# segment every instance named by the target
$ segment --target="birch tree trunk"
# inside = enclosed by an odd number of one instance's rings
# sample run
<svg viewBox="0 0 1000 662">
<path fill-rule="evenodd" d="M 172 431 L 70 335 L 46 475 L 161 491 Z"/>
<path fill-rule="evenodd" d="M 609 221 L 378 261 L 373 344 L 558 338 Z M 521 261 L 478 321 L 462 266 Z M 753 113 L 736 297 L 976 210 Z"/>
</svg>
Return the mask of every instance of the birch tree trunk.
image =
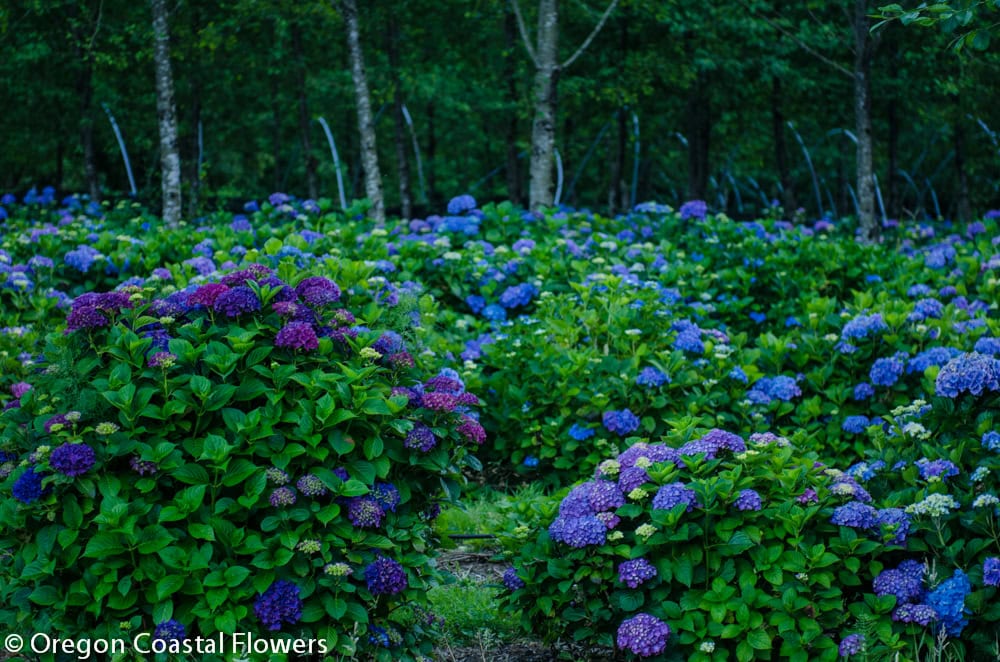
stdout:
<svg viewBox="0 0 1000 662">
<path fill-rule="evenodd" d="M 370 216 L 379 223 L 385 220 L 384 200 L 381 173 L 379 168 L 375 127 L 372 115 L 368 85 L 360 39 L 356 0 L 341 0 L 341 10 L 345 20 L 349 53 L 357 109 L 362 166 L 364 170 L 366 194 L 371 204 Z"/>
<path fill-rule="evenodd" d="M 168 14 L 165 0 L 150 0 L 153 20 L 154 44 L 154 60 L 156 76 L 157 110 L 160 140 L 162 193 L 163 199 L 163 219 L 168 227 L 178 226 L 181 215 L 181 173 L 178 143 L 178 134 L 173 81 L 170 58 Z"/>
<path fill-rule="evenodd" d="M 854 93 L 857 146 L 856 158 L 857 162 L 857 192 L 859 208 L 859 222 L 861 230 L 861 240 L 866 243 L 877 242 L 881 235 L 881 229 L 875 215 L 875 194 L 873 178 L 873 144 L 871 112 L 871 84 L 870 80 L 872 45 L 869 33 L 869 23 L 866 0 L 855 0 L 854 15 L 855 54 L 854 69 Z"/>
<path fill-rule="evenodd" d="M 530 168 L 530 209 L 537 211 L 553 203 L 553 171 L 557 101 L 557 80 L 559 72 L 558 57 L 558 0 L 540 0 L 539 7 L 537 42 L 537 58 L 534 88 L 535 96 L 535 111 L 532 130 L 532 144 Z"/>
</svg>

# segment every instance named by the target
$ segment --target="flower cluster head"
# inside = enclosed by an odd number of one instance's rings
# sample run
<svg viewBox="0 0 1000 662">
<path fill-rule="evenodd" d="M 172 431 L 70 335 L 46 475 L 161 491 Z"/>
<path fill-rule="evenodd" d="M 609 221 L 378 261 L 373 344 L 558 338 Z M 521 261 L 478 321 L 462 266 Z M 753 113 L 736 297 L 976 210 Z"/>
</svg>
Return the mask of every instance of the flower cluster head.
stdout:
<svg viewBox="0 0 1000 662">
<path fill-rule="evenodd" d="M 347 506 L 347 515 L 351 522 L 356 526 L 364 528 L 378 528 L 382 523 L 385 513 L 383 509 L 375 499 L 370 496 L 350 497 Z"/>
<path fill-rule="evenodd" d="M 287 507 L 295 504 L 297 499 L 295 491 L 291 487 L 282 486 L 284 487 L 279 487 L 273 491 L 269 499 L 270 504 L 275 507 Z"/>
<path fill-rule="evenodd" d="M 743 438 L 735 434 L 718 428 L 714 428 L 698 439 L 687 442 L 676 451 L 681 456 L 690 456 L 702 454 L 709 460 L 715 459 L 720 452 L 727 451 L 735 454 L 746 452 L 747 448 Z M 669 457 L 664 459 L 675 459 Z"/>
<path fill-rule="evenodd" d="M 414 422 L 412 429 L 408 433 L 403 443 L 406 448 L 415 449 L 425 452 L 432 450 L 437 444 L 437 440 L 432 430 L 427 426 L 419 422 Z"/>
<path fill-rule="evenodd" d="M 255 600 L 254 611 L 258 619 L 271 631 L 281 630 L 282 624 L 293 625 L 300 620 L 302 613 L 302 605 L 299 586 L 287 580 L 280 580 L 275 582 L 262 594 Z"/>
<path fill-rule="evenodd" d="M 951 495 L 935 493 L 929 495 L 921 501 L 910 505 L 906 507 L 905 512 L 912 515 L 921 515 L 933 517 L 941 517 L 946 515 L 953 510 L 958 509 L 960 506 L 956 499 Z"/>
<path fill-rule="evenodd" d="M 29 504 L 46 495 L 50 492 L 50 488 L 42 488 L 42 482 L 45 475 L 36 472 L 34 467 L 30 467 L 21 474 L 15 482 L 12 489 L 14 498 L 23 503 Z"/>
<path fill-rule="evenodd" d="M 652 503 L 654 510 L 670 510 L 677 506 L 683 504 L 687 506 L 685 512 L 691 512 L 697 503 L 696 493 L 691 489 L 686 487 L 682 481 L 661 486 L 654 497 Z"/>
<path fill-rule="evenodd" d="M 877 386 L 890 387 L 894 385 L 901 377 L 905 369 L 905 365 L 902 359 L 898 356 L 877 359 L 871 367 L 869 375 L 872 384 Z"/>
<path fill-rule="evenodd" d="M 888 328 L 880 313 L 869 315 L 860 315 L 847 323 L 843 328 L 841 333 L 841 337 L 846 340 L 856 340 L 877 335 L 887 330 Z"/>
<path fill-rule="evenodd" d="M 635 381 L 637 385 L 653 388 L 663 386 L 671 381 L 669 376 L 655 367 L 648 366 L 641 370 Z"/>
<path fill-rule="evenodd" d="M 218 296 L 215 300 L 213 306 L 214 312 L 230 318 L 234 318 L 245 314 L 259 311 L 261 307 L 260 301 L 254 291 L 248 287 L 241 285 L 230 289 Z"/>
<path fill-rule="evenodd" d="M 579 441 L 583 441 L 595 435 L 595 430 L 592 428 L 588 428 L 576 423 L 569 428 L 568 435 L 575 440 Z"/>
<path fill-rule="evenodd" d="M 640 613 L 622 622 L 617 632 L 616 642 L 619 649 L 631 652 L 641 657 L 650 657 L 662 653 L 665 649 L 670 633 L 670 628 L 666 623 L 646 613 Z"/>
<path fill-rule="evenodd" d="M 447 206 L 447 214 L 455 216 L 467 213 L 477 208 L 477 203 L 474 197 L 468 194 L 462 194 L 451 199 Z"/>
<path fill-rule="evenodd" d="M 914 623 L 926 627 L 938 619 L 937 612 L 931 607 L 925 604 L 919 603 L 905 603 L 897 606 L 893 611 L 892 618 L 895 621 L 905 623 Z"/>
<path fill-rule="evenodd" d="M 605 523 L 593 515 L 588 515 L 577 517 L 570 517 L 560 514 L 551 524 L 548 531 L 551 539 L 557 542 L 561 542 L 575 548 L 603 545 L 606 541 L 607 533 L 607 527 Z"/>
<path fill-rule="evenodd" d="M 408 588 L 408 580 L 405 570 L 401 564 L 394 560 L 384 556 L 380 555 L 364 569 L 364 574 L 368 590 L 374 595 L 392 595 L 397 594 Z"/>
<path fill-rule="evenodd" d="M 525 587 L 525 582 L 518 576 L 516 568 L 510 567 L 505 570 L 503 577 L 503 584 L 511 591 L 515 591 Z"/>
<path fill-rule="evenodd" d="M 486 441 L 486 434 L 485 430 L 477 420 L 469 416 L 463 416 L 462 421 L 456 429 L 459 434 L 468 441 L 481 445 Z M 536 458 L 535 464 L 538 463 Z"/>
<path fill-rule="evenodd" d="M 625 561 L 620 564 L 618 570 L 618 575 L 619 581 L 625 584 L 630 588 L 634 589 L 648 580 L 657 576 L 657 569 L 643 557 L 631 560 Z"/>
<path fill-rule="evenodd" d="M 981 445 L 988 450 L 1000 453 L 1000 432 L 994 431 L 989 431 L 984 433 L 981 439 Z"/>
<path fill-rule="evenodd" d="M 758 380 L 747 394 L 747 398 L 754 404 L 769 404 L 772 400 L 789 401 L 803 394 L 798 386 L 795 379 L 791 377 L 781 375 L 774 377 L 764 377 Z"/>
<path fill-rule="evenodd" d="M 863 415 L 853 415 L 847 417 L 842 424 L 842 430 L 851 434 L 861 434 L 865 432 L 868 426 L 872 425 L 872 421 L 867 417 Z"/>
<path fill-rule="evenodd" d="M 283 326 L 277 334 L 275 341 L 275 346 L 295 350 L 301 350 L 310 351 L 318 349 L 319 345 L 317 336 L 311 324 L 304 322 L 292 321 Z"/>
<path fill-rule="evenodd" d="M 892 595 L 896 597 L 898 605 L 915 602 L 923 595 L 923 582 L 925 571 L 923 564 L 914 560 L 905 560 L 897 568 L 884 570 L 876 577 L 873 583 L 873 591 L 878 596 Z"/>
<path fill-rule="evenodd" d="M 212 308 L 219 297 L 230 289 L 229 286 L 219 283 L 209 283 L 199 286 L 187 299 L 187 305 L 190 307 L 204 306 L 206 308 Z"/>
<path fill-rule="evenodd" d="M 538 294 L 538 289 L 529 283 L 523 283 L 518 285 L 508 287 L 500 296 L 499 303 L 503 308 L 510 309 L 528 305 L 534 297 Z"/>
<path fill-rule="evenodd" d="M 331 280 L 324 277 L 319 276 L 315 277 L 308 277 L 299 282 L 295 289 L 295 294 L 303 300 L 306 304 L 316 307 L 334 303 L 340 300 L 341 294 L 340 288 Z"/>
<path fill-rule="evenodd" d="M 623 437 L 636 431 L 639 427 L 641 421 L 627 408 L 619 411 L 613 410 L 605 412 L 602 417 L 602 422 L 604 426 L 608 431 Z"/>
<path fill-rule="evenodd" d="M 971 585 L 967 576 L 960 570 L 956 570 L 951 578 L 944 581 L 926 596 L 926 602 L 938 615 L 940 626 L 949 637 L 958 637 L 968 622 L 966 615 L 968 611 L 965 606 L 965 598 L 971 591 Z"/>
<path fill-rule="evenodd" d="M 922 478 L 929 482 L 938 482 L 950 477 L 958 475 L 959 471 L 958 467 L 951 461 L 943 459 L 939 459 L 931 461 L 924 457 L 914 463 L 919 469 L 919 473 Z"/>
<path fill-rule="evenodd" d="M 966 392 L 979 397 L 983 392 L 1000 390 L 1000 360 L 988 355 L 973 352 L 964 354 L 952 359 L 942 367 L 936 378 L 936 393 L 941 396 L 955 398 Z"/>
<path fill-rule="evenodd" d="M 169 352 L 160 351 L 150 355 L 147 362 L 149 367 L 154 368 L 168 369 L 176 364 L 177 356 Z"/>
<path fill-rule="evenodd" d="M 187 633 L 184 625 L 173 618 L 157 625 L 153 634 L 153 641 L 174 642 L 183 641 L 187 639 Z"/>
<path fill-rule="evenodd" d="M 88 473 L 95 463 L 96 459 L 94 450 L 86 444 L 72 444 L 66 443 L 54 449 L 49 459 L 50 466 L 59 473 L 69 477 L 75 477 Z"/>
<path fill-rule="evenodd" d="M 762 501 L 760 496 L 754 489 L 745 489 L 740 492 L 734 504 L 738 511 L 758 511 L 762 509 Z"/>
<path fill-rule="evenodd" d="M 853 501 L 836 508 L 831 518 L 831 522 L 837 525 L 860 529 L 869 529 L 874 528 L 877 524 L 877 517 L 878 511 L 873 507 L 859 501 Z"/>
<path fill-rule="evenodd" d="M 317 476 L 310 474 L 306 474 L 299 479 L 296 483 L 297 489 L 304 495 L 310 497 L 321 497 L 327 495 L 329 491 L 323 483 Z"/>
<path fill-rule="evenodd" d="M 707 215 L 708 211 L 707 203 L 702 200 L 692 200 L 684 203 L 680 208 L 679 212 L 682 220 L 694 219 L 697 220 L 704 220 Z"/>
<path fill-rule="evenodd" d="M 865 638 L 863 634 L 856 633 L 847 636 L 841 641 L 838 647 L 838 654 L 842 657 L 848 657 L 862 653 L 865 643 Z"/>
</svg>

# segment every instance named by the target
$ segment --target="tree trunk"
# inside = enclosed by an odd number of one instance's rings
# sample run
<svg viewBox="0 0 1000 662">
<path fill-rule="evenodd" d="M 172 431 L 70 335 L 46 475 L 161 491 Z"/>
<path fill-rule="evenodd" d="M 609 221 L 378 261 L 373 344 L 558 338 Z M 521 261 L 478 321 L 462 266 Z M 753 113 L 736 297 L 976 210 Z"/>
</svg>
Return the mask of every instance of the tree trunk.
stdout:
<svg viewBox="0 0 1000 662">
<path fill-rule="evenodd" d="M 772 80 L 772 91 L 771 104 L 774 138 L 775 156 L 779 179 L 782 189 L 782 201 L 786 218 L 791 218 L 795 213 L 798 207 L 793 184 L 788 164 L 785 131 L 786 122 L 782 110 L 782 101 L 781 80 L 775 76 Z"/>
<path fill-rule="evenodd" d="M 505 135 L 506 155 L 506 177 L 508 197 L 514 204 L 522 204 L 522 197 L 517 142 L 518 120 L 518 95 L 515 63 L 513 54 L 516 47 L 517 34 L 516 19 L 508 4 L 505 14 L 504 32 L 505 42 L 505 54 L 503 62 L 503 76 L 506 84 L 507 101 L 511 107 L 507 118 Z"/>
<path fill-rule="evenodd" d="M 557 101 L 557 81 L 559 73 L 558 52 L 558 0 L 540 0 L 537 37 L 537 63 L 534 87 L 535 93 L 535 109 L 532 132 L 532 145 L 530 169 L 530 206 L 535 212 L 553 204 L 553 170 Z"/>
<path fill-rule="evenodd" d="M 871 88 L 870 79 L 872 48 L 866 0 L 855 0 L 854 15 L 855 54 L 854 69 L 854 97 L 857 145 L 856 153 L 857 167 L 857 192 L 859 207 L 861 235 L 861 241 L 868 243 L 879 241 L 881 234 L 881 229 L 875 215 L 875 194 L 873 178 L 873 142 L 871 114 Z"/>
<path fill-rule="evenodd" d="M 405 118 L 403 113 L 404 99 L 400 75 L 401 67 L 401 62 L 399 45 L 400 41 L 400 32 L 398 22 L 394 13 L 390 8 L 390 17 L 388 22 L 387 41 L 387 49 L 390 67 L 390 74 L 393 88 L 394 135 L 401 209 L 402 218 L 409 220 L 412 216 L 412 206 L 411 181 L 407 146 Z"/>
<path fill-rule="evenodd" d="M 437 189 L 436 172 L 436 146 L 435 103 L 432 101 L 427 104 L 427 108 L 426 112 L 428 124 L 427 161 L 427 173 L 428 201 L 432 209 L 440 209 L 442 201 L 439 197 Z"/>
<path fill-rule="evenodd" d="M 153 20 L 154 44 L 154 59 L 156 75 L 157 107 L 160 140 L 162 193 L 163 197 L 163 219 L 168 227 L 178 226 L 181 216 L 181 172 L 178 145 L 178 134 L 173 81 L 171 69 L 168 18 L 166 0 L 150 0 Z"/>
<path fill-rule="evenodd" d="M 379 167 L 375 127 L 372 116 L 368 85 L 360 39 L 356 0 L 342 0 L 341 7 L 346 25 L 347 38 L 355 95 L 361 144 L 361 159 L 365 174 L 365 183 L 366 193 L 371 205 L 370 215 L 377 222 L 385 221 L 385 214 L 382 181 Z"/>
<path fill-rule="evenodd" d="M 688 152 L 688 160 L 689 166 L 687 196 L 689 200 L 704 199 L 707 192 L 709 170 L 708 166 L 711 128 L 710 102 L 704 73 L 699 73 L 689 96 L 687 106 Z"/>
<path fill-rule="evenodd" d="M 281 178 L 281 153 L 282 143 L 280 91 L 278 77 L 272 77 L 271 82 L 271 103 L 272 125 L 272 144 L 274 167 L 272 185 L 272 192 L 278 192 L 280 188 Z"/>
<path fill-rule="evenodd" d="M 621 107 L 617 114 L 617 134 L 612 152 L 608 205 L 609 209 L 609 215 L 613 216 L 617 213 L 625 210 L 623 176 L 625 164 L 625 156 L 628 128 L 626 107 Z"/>
<path fill-rule="evenodd" d="M 953 132 L 955 156 L 954 160 L 958 182 L 957 201 L 957 221 L 968 221 L 971 217 L 971 209 L 967 171 L 965 165 L 965 142 L 964 129 L 960 114 L 957 114 L 953 127 Z"/>
<path fill-rule="evenodd" d="M 292 47 L 296 65 L 296 80 L 299 115 L 299 127 L 304 157 L 307 180 L 307 186 L 309 197 L 314 200 L 318 197 L 317 170 L 317 160 L 311 149 L 309 116 L 306 83 L 306 69 L 302 42 L 301 27 L 294 23 L 291 28 Z"/>
</svg>

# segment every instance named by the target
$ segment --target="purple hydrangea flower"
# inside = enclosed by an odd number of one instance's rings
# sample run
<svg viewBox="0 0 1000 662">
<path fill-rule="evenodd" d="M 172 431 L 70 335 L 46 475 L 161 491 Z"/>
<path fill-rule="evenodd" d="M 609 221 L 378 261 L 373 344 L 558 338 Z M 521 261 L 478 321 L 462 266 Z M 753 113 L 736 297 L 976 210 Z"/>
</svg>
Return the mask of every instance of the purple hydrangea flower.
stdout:
<svg viewBox="0 0 1000 662">
<path fill-rule="evenodd" d="M 671 382 L 670 377 L 655 367 L 645 367 L 640 372 L 636 379 L 636 385 L 654 388 Z"/>
<path fill-rule="evenodd" d="M 53 469 L 66 476 L 73 477 L 85 474 L 94 466 L 96 459 L 94 450 L 86 444 L 72 444 L 66 443 L 53 450 L 48 463 Z"/>
<path fill-rule="evenodd" d="M 302 613 L 302 604 L 299 587 L 290 581 L 280 580 L 275 582 L 262 594 L 256 600 L 254 606 L 254 612 L 258 619 L 271 631 L 277 631 L 281 629 L 282 624 L 294 625 L 300 620 Z"/>
<path fill-rule="evenodd" d="M 297 499 L 295 491 L 291 488 L 285 486 L 274 489 L 269 499 L 270 504 L 274 507 L 284 507 L 294 505 Z"/>
<path fill-rule="evenodd" d="M 223 314 L 230 318 L 237 317 L 244 314 L 259 311 L 261 307 L 260 301 L 254 291 L 245 286 L 238 286 L 221 293 L 215 300 L 213 304 L 213 309 L 216 313 Z"/>
<path fill-rule="evenodd" d="M 327 495 L 329 491 L 328 489 L 317 476 L 310 474 L 306 474 L 296 482 L 296 486 L 301 493 L 309 497 L 321 497 Z"/>
<path fill-rule="evenodd" d="M 516 568 L 510 567 L 505 570 L 503 577 L 503 582 L 509 591 L 515 591 L 524 588 L 526 584 L 518 575 Z"/>
<path fill-rule="evenodd" d="M 657 569 L 644 558 L 638 558 L 626 561 L 619 565 L 618 572 L 619 581 L 625 584 L 630 588 L 634 589 L 648 580 L 657 576 Z"/>
<path fill-rule="evenodd" d="M 848 657 L 859 654 L 863 651 L 865 642 L 864 635 L 855 633 L 847 636 L 840 643 L 838 647 L 838 652 L 841 657 Z"/>
<path fill-rule="evenodd" d="M 418 422 L 414 422 L 413 428 L 408 433 L 404 442 L 405 448 L 416 449 L 425 452 L 432 450 L 436 445 L 437 441 L 436 437 L 430 428 L 422 423 Z"/>
<path fill-rule="evenodd" d="M 702 200 L 692 200 L 684 203 L 680 208 L 679 212 L 682 220 L 692 219 L 700 220 L 704 220 L 708 211 L 707 203 Z"/>
<path fill-rule="evenodd" d="M 618 486 L 612 482 L 600 480 L 591 482 L 591 488 L 588 495 L 589 504 L 594 513 L 598 513 L 608 511 L 612 511 L 625 504 L 625 498 Z"/>
<path fill-rule="evenodd" d="M 302 300 L 308 304 L 314 306 L 318 306 L 338 302 L 341 296 L 341 289 L 331 280 L 324 277 L 310 277 L 303 280 L 296 286 L 295 291 Z"/>
<path fill-rule="evenodd" d="M 401 498 L 399 491 L 392 483 L 377 482 L 371 490 L 371 496 L 385 512 L 395 512 Z"/>
<path fill-rule="evenodd" d="M 317 336 L 313 328 L 310 324 L 303 322 L 297 322 L 293 321 L 282 327 L 276 335 L 275 346 L 289 349 L 310 351 L 318 349 L 319 345 Z"/>
<path fill-rule="evenodd" d="M 354 525 L 363 528 L 379 528 L 386 513 L 375 499 L 369 496 L 362 497 L 353 497 L 348 500 L 347 509 L 347 516 Z"/>
<path fill-rule="evenodd" d="M 408 588 L 408 579 L 405 570 L 401 564 L 394 560 L 380 555 L 364 569 L 364 574 L 368 590 L 374 595 L 395 595 Z"/>
<path fill-rule="evenodd" d="M 983 568 L 983 581 L 986 586 L 1000 586 L 1000 557 L 990 557 L 985 560 Z"/>
<path fill-rule="evenodd" d="M 666 623 L 646 613 L 640 613 L 622 622 L 617 632 L 616 642 L 619 649 L 631 652 L 641 657 L 650 657 L 662 653 L 665 649 L 670 633 L 670 628 Z"/>
<path fill-rule="evenodd" d="M 187 640 L 187 635 L 185 626 L 176 620 L 171 619 L 157 625 L 153 634 L 153 641 L 173 642 Z"/>
<path fill-rule="evenodd" d="M 905 603 L 896 607 L 893 611 L 892 616 L 892 620 L 904 623 L 916 623 L 925 627 L 937 620 L 938 616 L 932 607 L 925 604 L 909 603 Z"/>
</svg>

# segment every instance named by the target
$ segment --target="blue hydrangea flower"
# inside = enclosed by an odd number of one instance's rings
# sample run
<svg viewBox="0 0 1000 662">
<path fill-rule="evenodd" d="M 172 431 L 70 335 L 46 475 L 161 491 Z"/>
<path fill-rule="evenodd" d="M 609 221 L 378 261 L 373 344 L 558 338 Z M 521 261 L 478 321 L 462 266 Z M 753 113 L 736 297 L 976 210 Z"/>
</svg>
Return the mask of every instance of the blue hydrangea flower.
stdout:
<svg viewBox="0 0 1000 662">
<path fill-rule="evenodd" d="M 905 545 L 910 529 L 911 522 L 910 518 L 903 509 L 897 508 L 889 508 L 878 511 L 876 518 L 876 524 L 881 527 L 883 534 L 892 533 L 892 538 L 887 542 L 892 545 Z"/>
<path fill-rule="evenodd" d="M 897 604 L 902 604 L 918 600 L 923 593 L 923 583 L 924 567 L 916 561 L 910 560 L 902 563 L 897 568 L 883 570 L 875 579 L 873 583 L 873 592 L 878 596 L 894 595 L 897 599 Z"/>
<path fill-rule="evenodd" d="M 851 320 L 843 327 L 841 337 L 847 340 L 855 340 L 877 335 L 888 329 L 887 325 L 884 321 L 880 312 L 872 315 L 861 315 Z"/>
<path fill-rule="evenodd" d="M 515 591 L 525 587 L 525 583 L 517 574 L 516 568 L 510 567 L 505 570 L 503 577 L 503 582 L 509 591 Z"/>
<path fill-rule="evenodd" d="M 990 355 L 996 357 L 1000 354 L 1000 338 L 990 337 L 985 336 L 978 339 L 974 347 L 974 351 L 978 353 Z"/>
<path fill-rule="evenodd" d="M 867 382 L 861 382 L 854 387 L 853 394 L 853 399 L 856 401 L 863 401 L 872 397 L 875 393 L 875 391 L 871 384 Z"/>
<path fill-rule="evenodd" d="M 487 320 L 493 322 L 502 322 L 506 320 L 506 311 L 502 306 L 495 304 L 491 304 L 482 309 L 482 316 Z"/>
<path fill-rule="evenodd" d="M 965 606 L 965 598 L 971 591 L 971 584 L 965 573 L 960 570 L 956 570 L 951 578 L 947 579 L 927 595 L 926 603 L 939 615 L 940 625 L 948 636 L 957 638 L 968 623 L 966 616 L 968 612 Z"/>
<path fill-rule="evenodd" d="M 934 347 L 921 352 L 908 361 L 906 373 L 922 373 L 928 368 L 932 366 L 941 366 L 945 364 L 953 358 L 962 352 L 954 348 L 944 347 Z"/>
<path fill-rule="evenodd" d="M 853 501 L 836 508 L 831 518 L 831 523 L 841 526 L 847 526 L 852 528 L 865 529 L 870 529 L 877 525 L 877 512 L 875 508 L 859 501 Z"/>
<path fill-rule="evenodd" d="M 983 434 L 981 441 L 982 446 L 987 449 L 994 452 L 1000 452 L 1000 432 L 994 431 L 989 431 Z"/>
<path fill-rule="evenodd" d="M 954 398 L 966 392 L 976 396 L 981 395 L 985 391 L 993 391 L 1000 390 L 1000 361 L 988 355 L 977 353 L 967 353 L 950 360 L 939 372 L 936 379 L 936 393 L 941 396 Z"/>
<path fill-rule="evenodd" d="M 380 555 L 364 569 L 364 574 L 368 590 L 374 595 L 392 595 L 397 594 L 408 588 L 408 580 L 405 570 L 401 564 L 394 560 Z"/>
<path fill-rule="evenodd" d="M 603 545 L 606 541 L 607 527 L 601 520 L 592 515 L 580 517 L 567 517 L 560 514 L 549 527 L 549 534 L 551 539 L 557 542 L 561 542 L 575 548 Z"/>
<path fill-rule="evenodd" d="M 470 295 L 464 300 L 474 314 L 480 314 L 486 306 L 486 302 L 485 298 L 479 295 Z"/>
<path fill-rule="evenodd" d="M 747 394 L 747 399 L 756 404 L 767 404 L 774 400 L 788 401 L 803 394 L 798 386 L 795 379 L 787 376 L 780 375 L 775 377 L 764 377 L 758 380 Z"/>
<path fill-rule="evenodd" d="M 509 309 L 528 305 L 537 293 L 537 289 L 529 283 L 524 283 L 517 285 L 508 287 L 500 296 L 499 302 L 502 307 Z"/>
<path fill-rule="evenodd" d="M 568 434 L 572 439 L 579 441 L 583 441 L 595 435 L 595 430 L 576 423 L 570 427 Z"/>
<path fill-rule="evenodd" d="M 658 369 L 650 366 L 642 369 L 636 379 L 636 384 L 640 386 L 653 387 L 658 387 L 671 382 L 670 377 Z"/>
<path fill-rule="evenodd" d="M 691 489 L 686 487 L 683 482 L 677 482 L 661 486 L 654 497 L 652 504 L 655 510 L 670 510 L 676 506 L 682 504 L 686 504 L 686 512 L 692 511 L 697 502 L 696 493 Z"/>
<path fill-rule="evenodd" d="M 864 433 L 866 429 L 871 423 L 867 416 L 860 415 L 854 415 L 846 418 L 842 425 L 843 430 L 851 434 L 859 434 Z"/>
<path fill-rule="evenodd" d="M 848 657 L 859 654 L 864 650 L 865 639 L 864 635 L 857 633 L 846 636 L 841 642 L 838 647 L 838 654 L 842 657 Z"/>
<path fill-rule="evenodd" d="M 762 509 L 762 501 L 759 493 L 752 489 L 744 489 L 739 494 L 733 505 L 740 511 L 758 511 Z"/>
<path fill-rule="evenodd" d="M 640 420 L 627 408 L 619 411 L 613 410 L 605 412 L 602 417 L 602 422 L 604 426 L 608 431 L 623 437 L 637 430 L 640 425 Z"/>
<path fill-rule="evenodd" d="M 186 627 L 175 619 L 171 619 L 157 625 L 153 634 L 153 641 L 162 641 L 168 643 L 178 641 L 183 641 L 187 639 Z"/>
<path fill-rule="evenodd" d="M 706 201 L 701 200 L 692 200 L 684 203 L 679 210 L 680 216 L 682 220 L 693 219 L 702 220 L 706 217 L 708 209 Z"/>
<path fill-rule="evenodd" d="M 451 199 L 447 206 L 447 214 L 457 216 L 476 209 L 477 205 L 476 201 L 473 196 L 466 194 L 462 194 Z"/>
<path fill-rule="evenodd" d="M 744 384 L 748 383 L 748 377 L 744 371 L 740 366 L 735 366 L 728 374 L 729 378 Z"/>
<path fill-rule="evenodd" d="M 12 491 L 15 498 L 25 504 L 29 504 L 46 495 L 50 492 L 50 488 L 43 489 L 42 484 L 44 474 L 36 473 L 35 467 L 29 467 L 25 472 L 20 475 L 13 485 Z"/>
<path fill-rule="evenodd" d="M 897 382 L 902 375 L 905 367 L 903 362 L 899 357 L 893 357 L 881 358 L 876 360 L 870 370 L 870 379 L 873 384 L 879 386 L 890 387 L 897 383 Z"/>
<path fill-rule="evenodd" d="M 958 475 L 959 469 L 955 464 L 948 460 L 942 459 L 938 459 L 930 461 L 926 457 L 919 460 L 915 463 L 919 470 L 921 478 L 927 480 L 938 479 L 942 479 Z"/>
</svg>

